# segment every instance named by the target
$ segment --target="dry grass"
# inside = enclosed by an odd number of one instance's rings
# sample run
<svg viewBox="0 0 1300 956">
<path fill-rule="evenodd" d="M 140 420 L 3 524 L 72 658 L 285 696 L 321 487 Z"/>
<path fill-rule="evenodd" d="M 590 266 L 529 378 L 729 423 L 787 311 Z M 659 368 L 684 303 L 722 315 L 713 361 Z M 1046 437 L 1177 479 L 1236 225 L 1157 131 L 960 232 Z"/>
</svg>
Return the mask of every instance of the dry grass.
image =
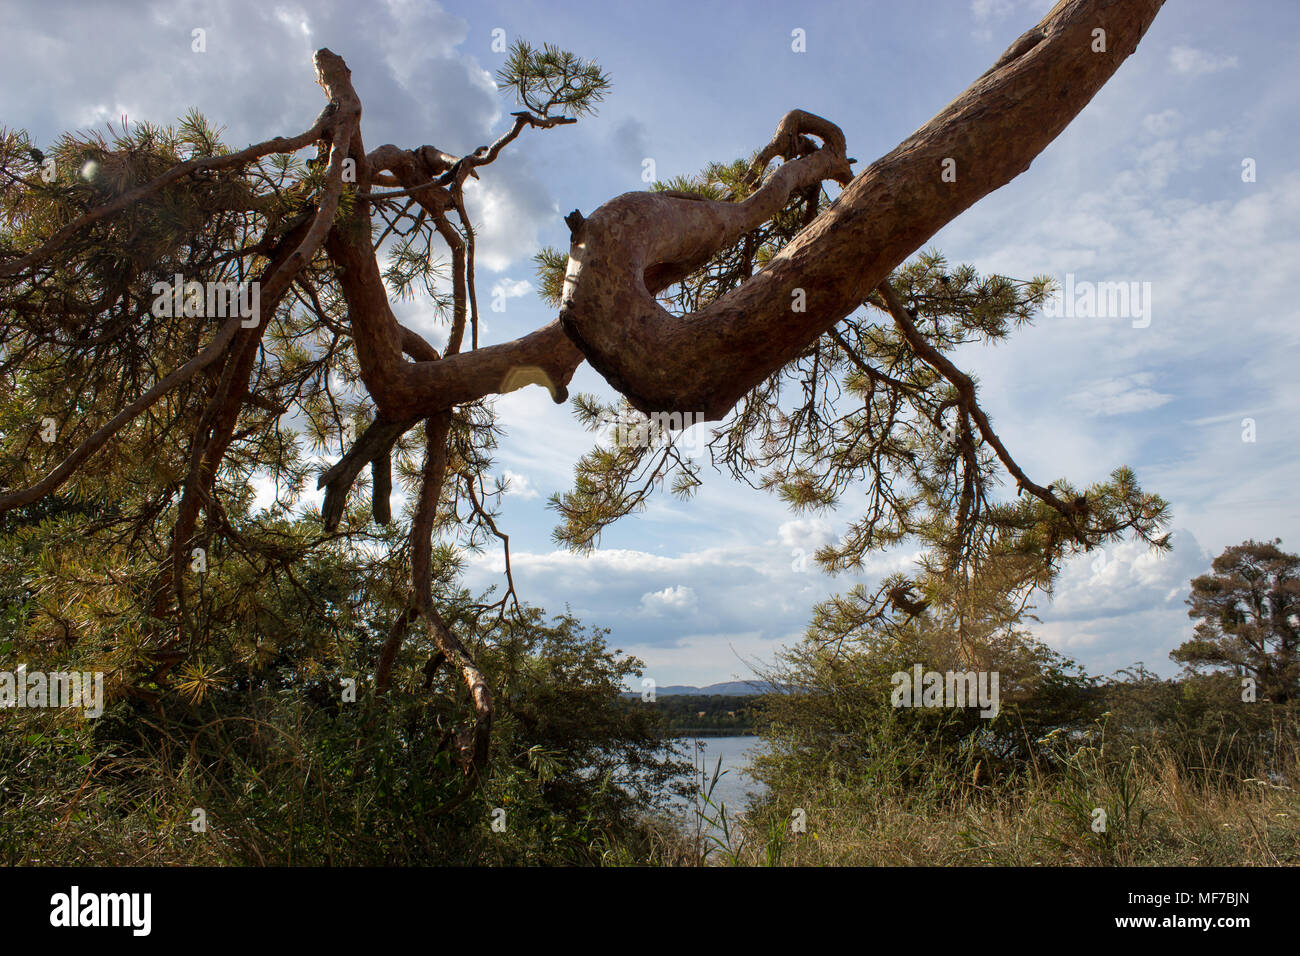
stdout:
<svg viewBox="0 0 1300 956">
<path fill-rule="evenodd" d="M 841 784 L 809 788 L 794 799 L 787 794 L 773 802 L 805 810 L 806 833 L 791 833 L 787 812 L 777 813 L 770 803 L 752 812 L 742 833 L 730 850 L 713 853 L 709 862 L 744 865 L 837 866 L 1193 866 L 1300 865 L 1300 754 L 1293 750 L 1277 780 L 1235 777 L 1209 766 L 1185 770 L 1168 752 L 1136 750 L 1123 759 L 1105 761 L 1100 750 L 1084 746 L 1072 754 L 1074 771 L 1032 772 L 1020 781 L 997 787 L 963 787 L 943 802 L 895 791 L 861 792 Z M 1094 832 L 1096 807 L 1107 810 L 1105 831 Z"/>
</svg>

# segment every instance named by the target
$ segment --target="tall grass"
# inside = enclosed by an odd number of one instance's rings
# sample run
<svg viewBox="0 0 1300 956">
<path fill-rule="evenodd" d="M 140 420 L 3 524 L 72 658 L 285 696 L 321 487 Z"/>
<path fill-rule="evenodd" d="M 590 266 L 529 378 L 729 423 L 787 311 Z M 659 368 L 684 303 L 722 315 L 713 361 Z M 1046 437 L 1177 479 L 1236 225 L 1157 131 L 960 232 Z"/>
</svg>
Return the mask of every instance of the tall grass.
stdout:
<svg viewBox="0 0 1300 956">
<path fill-rule="evenodd" d="M 326 716 L 283 703 L 186 727 L 134 724 L 132 747 L 119 745 L 110 711 L 88 737 L 79 722 L 12 712 L 0 727 L 0 864 L 188 865 L 403 864 L 673 866 L 942 865 L 1300 865 L 1300 749 L 1293 716 L 1271 726 L 1184 734 L 1178 725 L 1155 730 L 1104 715 L 1086 727 L 1049 732 L 1026 748 L 1029 758 L 992 768 L 976 737 L 952 738 L 951 729 L 890 716 L 828 747 L 795 739 L 777 740 L 755 769 L 769 790 L 745 808 L 727 806 L 717 796 L 722 764 L 701 768 L 693 827 L 621 800 L 607 780 L 569 780 L 578 799 L 563 813 L 541 796 L 566 772 L 563 755 L 533 746 L 512 755 L 510 722 L 502 724 L 502 759 L 475 797 L 451 815 L 432 813 L 459 786 L 458 769 L 405 709 L 376 706 L 357 709 L 355 719 Z M 487 824 L 495 807 L 507 810 L 508 828 L 496 833 Z M 791 816 L 800 809 L 807 828 L 795 833 Z M 206 829 L 195 829 L 195 810 L 204 810 Z"/>
<path fill-rule="evenodd" d="M 994 782 L 981 778 L 982 763 L 972 752 L 932 755 L 919 780 L 898 771 L 915 759 L 915 740 L 895 738 L 896 749 L 876 753 L 867 772 L 854 776 L 788 770 L 776 776 L 776 787 L 746 815 L 728 853 L 714 861 L 737 865 L 848 866 L 1093 865 L 1161 866 L 1300 865 L 1300 750 L 1291 736 L 1283 753 L 1269 751 L 1267 777 L 1242 771 L 1239 753 L 1204 745 L 1190 769 L 1185 754 L 1158 740 L 1146 745 L 1109 739 L 1104 718 L 1086 734 L 1045 739 L 1046 756 Z M 793 833 L 789 818 L 796 805 L 806 813 L 806 833 Z"/>
</svg>

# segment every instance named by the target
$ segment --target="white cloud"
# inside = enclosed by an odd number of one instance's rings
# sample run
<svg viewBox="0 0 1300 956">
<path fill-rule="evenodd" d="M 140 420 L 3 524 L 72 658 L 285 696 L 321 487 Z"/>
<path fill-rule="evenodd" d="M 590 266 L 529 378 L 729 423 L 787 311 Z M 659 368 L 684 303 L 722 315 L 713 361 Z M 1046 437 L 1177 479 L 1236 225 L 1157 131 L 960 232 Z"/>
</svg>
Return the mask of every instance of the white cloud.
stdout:
<svg viewBox="0 0 1300 956">
<path fill-rule="evenodd" d="M 1145 188 L 1154 191 L 1163 190 L 1174 174 L 1199 169 L 1206 160 L 1223 152 L 1229 138 L 1227 129 L 1203 129 L 1180 139 L 1168 137 L 1140 148 L 1136 154 L 1137 172 L 1143 179 Z M 1163 114 L 1148 115 L 1142 123 L 1147 132 L 1177 129 L 1182 120 L 1170 118 Z"/>
<path fill-rule="evenodd" d="M 801 548 L 810 553 L 829 542 L 833 536 L 832 528 L 830 522 L 821 518 L 803 518 L 790 520 L 781 524 L 778 529 L 778 535 L 781 542 L 789 548 Z"/>
<path fill-rule="evenodd" d="M 773 635 L 750 631 L 685 635 L 675 646 L 623 644 L 624 650 L 646 661 L 645 676 L 655 679 L 660 686 L 683 683 L 701 686 L 728 680 L 751 680 L 754 676 L 754 665 L 770 664 L 782 647 L 797 642 L 801 631 L 793 630 L 784 634 Z"/>
<path fill-rule="evenodd" d="M 506 495 L 518 497 L 527 500 L 538 498 L 540 494 L 531 484 L 527 476 L 507 469 L 502 473 L 507 485 Z"/>
<path fill-rule="evenodd" d="M 1111 416 L 1136 413 L 1161 407 L 1174 399 L 1171 394 L 1161 393 L 1149 387 L 1155 376 L 1149 373 L 1137 373 L 1132 375 L 1095 382 L 1071 394 L 1068 399 L 1069 403 L 1087 414 Z"/>
<path fill-rule="evenodd" d="M 468 180 L 464 190 L 467 210 L 476 226 L 476 260 L 478 265 L 494 272 L 500 272 L 516 262 L 530 258 L 542 244 L 538 237 L 544 223 L 560 221 L 560 212 L 547 190 L 516 152 L 504 155 L 482 173 L 483 180 Z M 511 148 L 524 149 L 527 144 L 516 141 Z"/>
<path fill-rule="evenodd" d="M 1162 189 L 1166 186 L 1172 174 L 1180 168 L 1182 156 L 1177 141 L 1173 139 L 1164 139 L 1140 149 L 1137 155 L 1137 165 L 1150 189 Z"/>
<path fill-rule="evenodd" d="M 1149 133 L 1159 136 L 1166 136 L 1178 129 L 1182 123 L 1182 115 L 1178 110 L 1171 108 L 1157 113 L 1147 114 L 1142 121 L 1143 128 Z"/>
<path fill-rule="evenodd" d="M 971 11 L 976 20 L 981 22 L 1004 17 L 1009 15 L 1015 10 L 1015 4 L 1010 0 L 971 0 Z"/>
<path fill-rule="evenodd" d="M 739 542 L 671 555 L 640 549 L 608 547 L 584 555 L 562 550 L 540 552 L 512 549 L 512 571 L 521 595 L 554 595 L 563 599 L 574 615 L 588 624 L 611 628 L 611 645 L 637 649 L 636 654 L 657 669 L 671 656 L 676 660 L 685 642 L 723 645 L 737 635 L 746 635 L 751 644 L 784 641 L 803 632 L 816 603 L 859 582 L 870 583 L 916 561 L 915 551 L 892 551 L 871 556 L 862 575 L 825 576 L 814 565 L 795 567 L 779 532 L 766 541 L 755 542 L 755 522 L 751 519 L 745 533 L 735 535 Z M 500 582 L 504 566 L 501 554 L 488 551 L 469 558 L 465 583 L 475 591 Z M 773 503 L 773 513 L 780 514 L 780 506 Z"/>
<path fill-rule="evenodd" d="M 528 280 L 515 280 L 505 277 L 496 282 L 492 287 L 490 295 L 494 298 L 499 297 L 508 299 L 521 297 L 532 291 L 533 285 Z"/>
<path fill-rule="evenodd" d="M 1042 621 L 1031 629 L 1048 644 L 1068 655 L 1086 654 L 1090 671 L 1104 674 L 1141 660 L 1158 673 L 1171 674 L 1177 669 L 1168 659 L 1168 652 L 1191 634 L 1184 601 L 1190 589 L 1190 579 L 1207 571 L 1212 557 L 1187 530 L 1179 528 L 1171 535 L 1172 552 L 1154 552 L 1142 542 L 1128 541 L 1077 556 L 1061 572 L 1051 604 L 1037 612 Z"/>
<path fill-rule="evenodd" d="M 1219 55 L 1185 46 L 1175 46 L 1170 52 L 1169 61 L 1172 68 L 1176 73 L 1186 75 L 1197 75 L 1216 72 L 1226 69 L 1235 68 L 1240 64 L 1236 55 Z"/>
<path fill-rule="evenodd" d="M 327 46 L 345 57 L 365 110 L 364 129 L 367 145 L 393 143 L 407 149 L 429 144 L 460 155 L 488 143 L 503 131 L 502 118 L 511 104 L 497 90 L 480 57 L 494 67 L 499 57 L 486 46 L 469 42 L 469 21 L 428 0 L 349 5 L 337 2 L 271 5 L 243 0 L 214 5 L 193 0 L 153 0 L 131 15 L 99 3 L 77 3 L 58 17 L 32 16 L 19 3 L 0 6 L 0 33 L 11 39 L 0 65 L 0 89 L 36 89 L 31 108 L 15 111 L 6 104 L 5 124 L 28 127 L 41 143 L 66 130 L 128 119 L 172 125 L 192 107 L 225 128 L 224 141 L 236 148 L 277 135 L 293 135 L 308 127 L 324 104 L 311 59 L 316 48 Z M 539 225 L 559 216 L 549 191 L 525 163 L 536 137 L 522 137 L 466 186 L 466 200 L 478 229 L 478 265 L 496 272 L 536 251 Z M 191 27 L 205 29 L 206 53 L 191 50 Z M 89 48 L 98 52 L 90 61 L 82 55 Z"/>
<path fill-rule="evenodd" d="M 1022 14 L 1025 21 L 1024 26 L 1028 27 L 1031 22 L 1037 22 L 1053 6 L 1053 0 L 971 0 L 970 8 L 972 16 L 979 26 L 972 33 L 972 37 L 984 43 L 993 40 L 994 32 L 991 26 L 994 21 L 1004 19 L 1015 14 Z"/>
<path fill-rule="evenodd" d="M 660 591 L 643 594 L 640 603 L 643 613 L 659 617 L 666 612 L 679 612 L 692 611 L 697 607 L 698 601 L 695 591 L 687 585 L 670 586 Z"/>
</svg>

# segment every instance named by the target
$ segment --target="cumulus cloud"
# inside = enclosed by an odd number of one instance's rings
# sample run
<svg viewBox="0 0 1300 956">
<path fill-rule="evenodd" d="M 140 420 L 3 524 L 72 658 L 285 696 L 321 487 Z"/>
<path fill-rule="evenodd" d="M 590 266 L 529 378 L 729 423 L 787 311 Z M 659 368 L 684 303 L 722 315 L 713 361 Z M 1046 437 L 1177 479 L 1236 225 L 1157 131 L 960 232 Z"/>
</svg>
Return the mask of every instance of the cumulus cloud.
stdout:
<svg viewBox="0 0 1300 956">
<path fill-rule="evenodd" d="M 467 209 L 476 226 L 476 261 L 479 266 L 495 272 L 509 268 L 513 263 L 530 258 L 540 246 L 539 233 L 545 223 L 559 221 L 559 208 L 545 186 L 517 154 L 503 155 L 483 175 L 483 179 L 467 181 L 464 192 Z"/>
<path fill-rule="evenodd" d="M 668 587 L 662 590 L 643 594 L 640 601 L 642 612 L 654 616 L 659 616 L 667 612 L 682 612 L 694 610 L 698 603 L 697 596 L 694 590 L 687 586 L 680 585 Z"/>
<path fill-rule="evenodd" d="M 521 297 L 532 290 L 532 284 L 526 280 L 515 280 L 505 277 L 496 282 L 491 288 L 491 297 L 512 298 Z"/>
<path fill-rule="evenodd" d="M 344 3 L 340 0 L 276 5 L 240 0 L 214 5 L 193 0 L 156 0 L 124 8 L 94 2 L 68 3 L 57 16 L 33 16 L 21 3 L 0 6 L 0 32 L 8 39 L 6 56 L 0 60 L 0 89 L 40 88 L 41 94 L 19 109 L 7 103 L 5 123 L 30 129 L 40 143 L 65 130 L 122 120 L 174 123 L 193 107 L 224 128 L 226 141 L 236 147 L 306 129 L 324 104 L 311 62 L 315 49 L 328 47 L 346 58 L 364 108 L 363 131 L 369 147 L 391 142 L 407 148 L 428 144 L 459 155 L 491 141 L 510 103 L 497 92 L 490 73 L 478 59 L 491 55 L 485 36 L 471 43 L 468 22 L 434 2 Z M 517 142 L 479 179 L 466 184 L 466 201 L 479 227 L 479 266 L 498 272 L 536 250 L 538 227 L 558 214 L 547 188 L 519 160 Z M 193 30 L 202 30 L 205 52 L 195 52 Z"/>
<path fill-rule="evenodd" d="M 1237 67 L 1239 63 L 1237 56 L 1216 54 L 1185 46 L 1174 46 L 1170 52 L 1169 63 L 1174 72 L 1183 75 L 1197 75 L 1216 72 Z"/>
<path fill-rule="evenodd" d="M 531 484 L 529 478 L 525 475 L 507 469 L 502 472 L 507 485 L 506 495 L 526 499 L 536 499 L 541 495 Z"/>
<path fill-rule="evenodd" d="M 815 567 L 814 557 L 818 549 L 830 543 L 835 536 L 830 522 L 822 518 L 802 518 L 783 522 L 778 528 L 778 538 L 789 551 L 791 558 L 791 568 L 802 573 Z"/>
<path fill-rule="evenodd" d="M 1141 660 L 1158 673 L 1170 675 L 1178 669 L 1167 657 L 1174 646 L 1192 635 L 1185 602 L 1192 578 L 1208 571 L 1212 556 L 1188 530 L 1179 528 L 1171 534 L 1172 552 L 1155 552 L 1141 542 L 1129 541 L 1077 556 L 1062 570 L 1051 604 L 1037 612 L 1042 621 L 1032 630 L 1052 647 L 1068 655 L 1084 658 L 1093 673 L 1108 673 Z"/>
<path fill-rule="evenodd" d="M 774 541 L 710 548 L 671 555 L 630 548 L 604 548 L 591 553 L 513 551 L 512 568 L 517 585 L 530 595 L 561 595 L 581 620 L 614 629 L 611 640 L 622 646 L 673 648 L 691 635 L 701 639 L 711 635 L 752 634 L 769 641 L 803 630 L 813 605 L 837 586 L 814 569 L 801 573 L 792 567 L 788 550 Z M 498 582 L 504 566 L 500 554 L 485 553 L 471 558 L 466 579 L 476 590 Z M 675 627 L 664 628 L 663 620 L 674 620 Z"/>
<path fill-rule="evenodd" d="M 133 121 L 172 122 L 192 105 L 226 127 L 235 144 L 303 130 L 323 105 L 310 59 L 315 49 L 326 45 L 347 58 L 366 109 L 367 136 L 371 142 L 388 140 L 417 128 L 444 130 L 444 136 L 477 139 L 501 112 L 497 97 L 481 68 L 455 50 L 467 35 L 467 21 L 444 11 L 438 4 L 373 4 L 360 8 L 338 2 L 272 6 L 245 0 L 213 5 L 190 0 L 136 4 L 127 11 L 90 2 L 65 5 L 58 17 L 29 16 L 20 5 L 7 5 L 0 19 L 12 47 L 0 70 L 6 89 L 38 82 L 42 89 L 43 119 L 61 128 L 77 117 L 129 105 Z M 429 90 L 441 86 L 455 95 L 430 97 Z M 92 47 L 97 55 L 89 59 L 79 52 Z M 196 43 L 195 30 L 203 31 L 201 44 Z"/>
<path fill-rule="evenodd" d="M 544 552 L 512 549 L 512 574 L 522 595 L 556 595 L 581 621 L 611 629 L 610 644 L 630 650 L 659 669 L 668 661 L 685 661 L 687 646 L 712 647 L 721 661 L 734 643 L 748 654 L 763 649 L 767 659 L 780 643 L 797 640 L 807 627 L 814 604 L 857 583 L 872 583 L 915 562 L 915 551 L 901 550 L 871 556 L 862 575 L 826 576 L 810 563 L 803 567 L 791 560 L 788 540 L 818 541 L 828 530 L 817 523 L 799 529 L 793 521 L 768 540 L 757 540 L 751 520 L 749 535 L 737 534 L 740 543 L 688 550 L 674 555 L 636 548 L 606 547 L 585 555 L 558 549 Z M 500 583 L 504 565 L 501 554 L 486 552 L 470 557 L 465 581 L 475 591 Z M 681 674 L 662 683 L 690 680 Z"/>
<path fill-rule="evenodd" d="M 822 518 L 803 518 L 786 521 L 778 527 L 778 536 L 782 544 L 790 548 L 801 548 L 810 551 L 829 543 L 833 536 L 832 528 L 830 522 Z"/>
</svg>

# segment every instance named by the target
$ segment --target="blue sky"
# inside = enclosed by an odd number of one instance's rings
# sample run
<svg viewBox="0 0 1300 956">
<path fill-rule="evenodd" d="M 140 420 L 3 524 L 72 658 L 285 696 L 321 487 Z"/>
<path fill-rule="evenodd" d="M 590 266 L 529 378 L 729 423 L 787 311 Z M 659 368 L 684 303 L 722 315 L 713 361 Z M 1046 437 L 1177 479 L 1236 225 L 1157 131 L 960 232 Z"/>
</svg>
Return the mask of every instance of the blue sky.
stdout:
<svg viewBox="0 0 1300 956">
<path fill-rule="evenodd" d="M 1099 673 L 1141 661 L 1166 676 L 1176 671 L 1167 653 L 1191 633 L 1184 603 L 1189 581 L 1224 547 L 1254 536 L 1300 548 L 1296 499 L 1299 325 L 1290 279 L 1300 254 L 1299 4 L 1286 0 L 1245 4 L 1178 0 L 1163 9 L 1136 54 L 1026 173 L 961 216 L 931 241 L 952 260 L 1008 275 L 1151 283 L 1151 322 L 1142 328 L 1125 319 L 1044 317 L 1003 345 L 965 350 L 959 361 L 982 382 L 982 400 L 1008 447 L 1034 479 L 1089 483 L 1123 463 L 1172 503 L 1175 551 L 1163 557 L 1131 544 L 1079 558 L 1064 571 L 1052 599 L 1038 600 L 1039 637 Z M 1052 4 L 1043 0 L 918 0 L 912 3 L 441 3 L 32 3 L 21 0 L 0 10 L 8 57 L 0 63 L 0 124 L 28 129 L 40 145 L 58 132 L 121 118 L 168 123 L 194 106 L 226 127 L 227 142 L 241 144 L 304 129 L 322 105 L 309 58 L 324 45 L 346 57 L 364 105 L 366 142 L 467 152 L 505 130 L 513 105 L 493 90 L 493 29 L 596 58 L 611 74 L 614 89 L 596 117 L 553 131 L 526 131 L 473 189 L 486 343 L 510 339 L 554 317 L 537 297 L 530 257 L 541 245 L 567 245 L 563 215 L 639 187 L 647 157 L 662 179 L 746 154 L 767 141 L 781 115 L 797 106 L 839 123 L 861 170 L 952 100 Z M 538 389 L 524 389 L 497 401 L 506 429 L 498 467 L 513 483 L 504 505 L 517 583 L 527 601 L 611 629 L 611 643 L 641 657 L 658 683 L 706 683 L 740 676 L 801 634 L 813 603 L 859 579 L 824 577 L 798 560 L 855 518 L 852 495 L 839 512 L 811 518 L 790 515 L 776 500 L 707 470 L 700 494 L 684 505 L 665 495 L 606 534 L 597 553 L 582 558 L 554 548 L 546 496 L 568 487 L 573 462 L 592 439 Z M 499 579 L 500 557 L 489 552 L 470 561 L 467 583 L 482 588 Z M 905 549 L 870 561 L 864 582 L 907 567 L 913 554 Z M 441 336 L 420 304 L 403 304 L 401 314 L 436 340 Z M 610 394 L 601 379 L 584 366 L 570 390 Z M 504 313 L 485 309 L 497 286 L 508 295 Z M 195 28 L 206 30 L 206 53 L 191 49 Z M 790 49 L 795 28 L 806 33 L 806 53 Z M 1242 181 L 1246 158 L 1255 160 L 1255 182 Z M 1246 418 L 1254 419 L 1255 442 L 1242 441 Z"/>
</svg>

